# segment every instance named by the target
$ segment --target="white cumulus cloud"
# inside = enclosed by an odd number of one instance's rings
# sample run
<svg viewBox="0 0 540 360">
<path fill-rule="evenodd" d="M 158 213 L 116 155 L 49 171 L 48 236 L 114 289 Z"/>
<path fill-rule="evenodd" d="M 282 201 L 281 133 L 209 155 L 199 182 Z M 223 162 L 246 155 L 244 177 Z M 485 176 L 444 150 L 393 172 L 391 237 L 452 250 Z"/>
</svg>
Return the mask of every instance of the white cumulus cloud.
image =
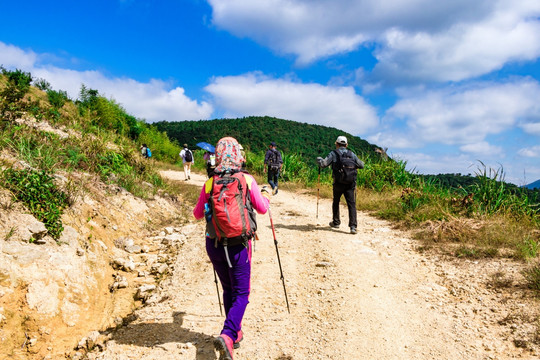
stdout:
<svg viewBox="0 0 540 360">
<path fill-rule="evenodd" d="M 204 89 L 214 97 L 215 104 L 225 111 L 227 117 L 235 117 L 255 115 L 277 117 L 302 122 L 337 127 L 354 135 L 362 134 L 376 126 L 378 122 L 376 111 L 361 96 L 357 95 L 352 87 L 338 87 L 309 83 L 299 83 L 286 79 L 278 79 L 270 78 L 258 73 L 250 73 L 239 76 L 217 77 Z"/>
<path fill-rule="evenodd" d="M 482 142 L 468 144 L 461 146 L 460 149 L 462 152 L 474 154 L 475 155 L 488 156 L 503 155 L 503 148 L 499 146 L 492 145 L 485 141 L 480 141 Z"/>
<path fill-rule="evenodd" d="M 396 28 L 388 29 L 384 34 L 382 45 L 376 55 L 379 62 L 374 69 L 375 78 L 409 80 L 458 81 L 475 77 L 500 69 L 508 62 L 534 60 L 540 56 L 540 2 L 514 1 L 498 1 L 496 7 L 474 22 L 457 22 L 447 29 L 438 32 L 416 31 L 410 29 Z"/>
<path fill-rule="evenodd" d="M 456 154 L 432 155 L 426 152 L 398 152 L 391 157 L 407 162 L 407 170 L 423 174 L 438 174 L 449 173 L 472 174 L 476 171 L 476 167 L 479 163 L 465 154 Z"/>
<path fill-rule="evenodd" d="M 212 7 L 212 20 L 214 25 L 230 32 L 239 37 L 247 37 L 282 54 L 293 54 L 299 63 L 304 64 L 338 54 L 354 51 L 365 45 L 375 48 L 377 61 L 373 81 L 387 82 L 404 81 L 456 81 L 478 76 L 499 69 L 509 62 L 534 60 L 540 56 L 540 0 L 485 0 L 469 1 L 465 0 L 443 1 L 421 0 L 260 0 L 256 1 L 234 0 L 207 0 Z"/>
<path fill-rule="evenodd" d="M 533 147 L 523 148 L 518 151 L 518 154 L 524 157 L 534 158 L 539 157 L 540 157 L 540 146 L 531 146 Z"/>
<path fill-rule="evenodd" d="M 537 81 L 529 79 L 518 79 L 504 83 L 480 83 L 459 87 L 450 87 L 439 90 L 410 92 L 402 91 L 402 98 L 387 111 L 384 121 L 390 123 L 403 121 L 407 126 L 407 132 L 403 135 L 420 142 L 441 143 L 451 145 L 461 145 L 464 151 L 487 149 L 496 150 L 483 143 L 488 135 L 498 134 L 519 125 L 527 132 L 526 124 L 531 124 L 532 119 L 540 119 L 540 104 L 537 100 L 540 96 L 540 85 Z"/>
<path fill-rule="evenodd" d="M 26 51 L 18 47 L 12 45 L 6 44 L 0 41 L 0 64 L 6 68 L 16 68 L 25 69 L 33 67 L 37 60 L 37 55 L 32 51 Z"/>
<path fill-rule="evenodd" d="M 153 79 L 148 82 L 141 82 L 128 78 L 108 77 L 98 71 L 78 71 L 40 64 L 40 55 L 30 51 L 26 51 L 16 47 L 0 42 L 0 64 L 7 68 L 17 68 L 30 72 L 34 78 L 42 78 L 48 81 L 54 89 L 66 91 L 71 98 L 77 99 L 82 84 L 90 88 L 98 90 L 104 96 L 112 98 L 123 106 L 127 112 L 138 118 L 145 119 L 149 122 L 164 120 L 171 121 L 208 119 L 213 111 L 212 105 L 206 102 L 199 102 L 186 96 L 183 88 L 174 86 L 161 80 Z"/>
</svg>

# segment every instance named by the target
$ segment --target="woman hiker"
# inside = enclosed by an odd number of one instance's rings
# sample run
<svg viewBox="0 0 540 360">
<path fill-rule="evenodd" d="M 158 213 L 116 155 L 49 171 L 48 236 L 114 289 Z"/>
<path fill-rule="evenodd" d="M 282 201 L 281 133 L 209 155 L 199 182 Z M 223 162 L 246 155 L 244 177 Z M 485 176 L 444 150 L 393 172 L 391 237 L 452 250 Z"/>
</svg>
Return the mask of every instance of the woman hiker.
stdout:
<svg viewBox="0 0 540 360">
<path fill-rule="evenodd" d="M 220 180 L 226 180 L 235 177 L 240 177 L 247 190 L 242 198 L 250 202 L 253 209 L 260 214 L 265 214 L 269 207 L 270 192 L 264 186 L 261 192 L 255 179 L 247 173 L 241 171 L 241 167 L 244 160 L 237 140 L 231 137 L 225 137 L 220 139 L 216 147 L 216 162 L 215 175 L 206 181 L 202 189 L 197 203 L 193 211 L 195 218 L 200 219 L 207 217 L 206 251 L 220 280 L 223 290 L 223 300 L 226 316 L 220 336 L 214 339 L 214 348 L 220 352 L 220 360 L 233 360 L 233 348 L 238 347 L 243 335 L 241 328 L 243 317 L 247 306 L 250 292 L 251 264 L 251 251 L 253 232 L 234 238 L 223 238 L 222 227 L 218 224 L 220 237 L 217 235 L 214 223 L 219 218 L 216 214 L 218 207 L 215 202 L 213 195 L 214 186 L 223 189 L 227 185 L 221 185 Z M 209 220 L 208 216 L 215 216 L 216 219 Z M 252 223 L 254 231 L 257 223 Z M 215 206 L 213 210 L 208 211 L 211 206 Z"/>
</svg>

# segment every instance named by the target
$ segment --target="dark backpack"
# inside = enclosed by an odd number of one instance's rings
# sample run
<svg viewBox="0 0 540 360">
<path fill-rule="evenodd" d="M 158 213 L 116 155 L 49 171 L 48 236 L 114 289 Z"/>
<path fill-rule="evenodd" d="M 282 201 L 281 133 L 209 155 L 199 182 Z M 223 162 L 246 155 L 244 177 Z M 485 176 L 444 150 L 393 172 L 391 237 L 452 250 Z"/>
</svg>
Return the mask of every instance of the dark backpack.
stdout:
<svg viewBox="0 0 540 360">
<path fill-rule="evenodd" d="M 185 154 L 185 161 L 187 162 L 191 162 L 193 161 L 193 157 L 191 151 L 188 149 L 186 149 Z"/>
<path fill-rule="evenodd" d="M 234 245 L 244 243 L 253 236 L 256 230 L 255 215 L 252 207 L 247 184 L 245 176 L 243 172 L 237 172 L 233 174 L 214 175 L 213 180 L 212 188 L 208 202 L 211 214 L 211 220 L 214 227 L 217 239 L 227 245 Z"/>
<path fill-rule="evenodd" d="M 332 150 L 335 154 L 337 159 L 333 166 L 333 175 L 336 182 L 344 184 L 351 184 L 355 182 L 357 177 L 357 169 L 358 167 L 354 158 L 353 152 L 347 149 L 343 154 L 338 150 Z"/>
<path fill-rule="evenodd" d="M 268 162 L 269 169 L 273 171 L 278 171 L 280 167 L 279 156 L 278 150 L 272 149 L 271 152 Z"/>
</svg>

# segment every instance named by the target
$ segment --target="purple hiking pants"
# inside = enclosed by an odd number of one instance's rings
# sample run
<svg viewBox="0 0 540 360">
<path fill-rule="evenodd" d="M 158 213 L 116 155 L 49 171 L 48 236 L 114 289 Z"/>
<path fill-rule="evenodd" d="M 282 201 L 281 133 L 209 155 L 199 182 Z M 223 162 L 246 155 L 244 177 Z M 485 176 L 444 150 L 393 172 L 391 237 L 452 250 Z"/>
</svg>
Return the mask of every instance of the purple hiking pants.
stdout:
<svg viewBox="0 0 540 360">
<path fill-rule="evenodd" d="M 221 282 L 223 290 L 223 301 L 226 317 L 221 333 L 226 335 L 236 342 L 244 314 L 249 301 L 251 269 L 251 241 L 248 242 L 248 247 L 242 245 L 228 246 L 227 251 L 232 267 L 229 267 L 224 247 L 219 243 L 216 249 L 214 239 L 206 238 L 206 248 L 208 255 Z"/>
</svg>

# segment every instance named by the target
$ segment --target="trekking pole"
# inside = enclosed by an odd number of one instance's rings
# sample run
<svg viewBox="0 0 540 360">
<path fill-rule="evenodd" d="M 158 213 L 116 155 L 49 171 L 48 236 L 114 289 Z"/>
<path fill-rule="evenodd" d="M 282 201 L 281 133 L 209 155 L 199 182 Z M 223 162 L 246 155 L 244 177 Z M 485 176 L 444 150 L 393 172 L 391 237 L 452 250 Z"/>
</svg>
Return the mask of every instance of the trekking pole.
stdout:
<svg viewBox="0 0 540 360">
<path fill-rule="evenodd" d="M 214 278 L 216 286 L 217 293 L 219 305 L 220 311 L 221 316 L 223 316 L 223 312 L 222 308 L 221 299 L 219 294 L 219 290 L 217 276 L 215 269 L 214 267 Z"/>
<path fill-rule="evenodd" d="M 319 200 L 320 185 L 320 181 L 321 169 L 319 166 L 318 173 L 317 190 L 317 200 L 316 215 L 316 219 L 318 219 Z"/>
<path fill-rule="evenodd" d="M 288 312 L 290 315 L 290 309 L 285 285 L 285 281 L 282 269 L 279 252 L 278 247 L 278 243 L 276 237 L 274 226 L 271 214 L 270 208 L 268 208 L 268 211 L 270 219 L 272 231 L 274 239 L 274 242 L 276 250 L 278 262 L 280 270 L 280 278 L 282 281 L 285 296 Z"/>
</svg>

